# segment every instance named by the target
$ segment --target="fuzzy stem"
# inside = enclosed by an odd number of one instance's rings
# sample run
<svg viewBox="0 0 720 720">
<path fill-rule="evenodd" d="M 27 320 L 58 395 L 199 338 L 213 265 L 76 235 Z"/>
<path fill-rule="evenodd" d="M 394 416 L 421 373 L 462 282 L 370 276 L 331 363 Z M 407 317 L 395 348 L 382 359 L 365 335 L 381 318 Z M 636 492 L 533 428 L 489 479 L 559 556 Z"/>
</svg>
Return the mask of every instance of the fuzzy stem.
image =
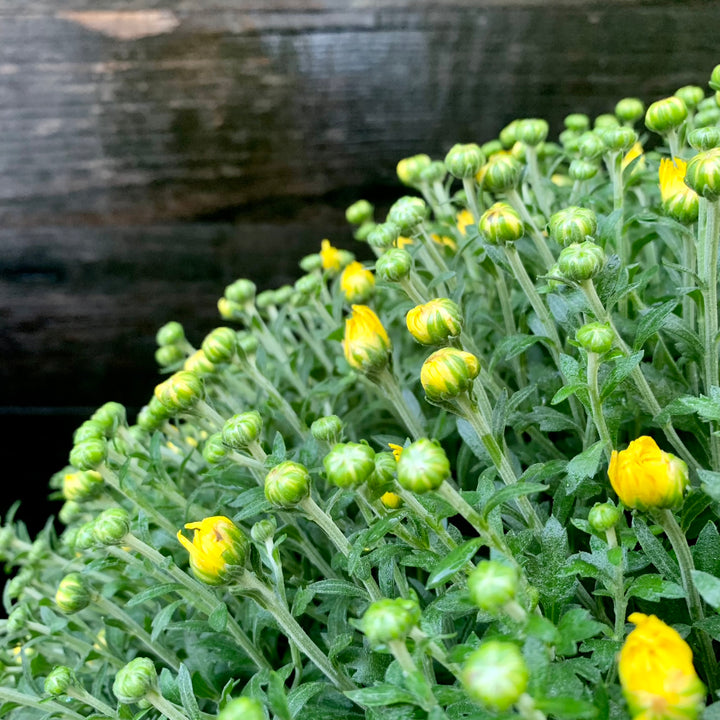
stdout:
<svg viewBox="0 0 720 720">
<path fill-rule="evenodd" d="M 146 693 L 145 697 L 160 713 L 170 720 L 189 720 L 187 716 L 182 712 L 172 703 L 167 700 L 156 690 L 150 690 Z"/>
<path fill-rule="evenodd" d="M 396 378 L 387 366 L 374 378 L 379 387 L 384 391 L 408 431 L 415 440 L 423 436 L 425 433 L 424 429 L 413 414 L 403 396 L 399 385 Z"/>
<path fill-rule="evenodd" d="M 592 412 L 592 418 L 598 432 L 600 438 L 604 444 L 604 451 L 607 459 L 610 460 L 613 443 L 604 416 L 598 385 L 598 373 L 600 362 L 598 353 L 587 351 L 587 376 L 588 388 Z"/>
</svg>

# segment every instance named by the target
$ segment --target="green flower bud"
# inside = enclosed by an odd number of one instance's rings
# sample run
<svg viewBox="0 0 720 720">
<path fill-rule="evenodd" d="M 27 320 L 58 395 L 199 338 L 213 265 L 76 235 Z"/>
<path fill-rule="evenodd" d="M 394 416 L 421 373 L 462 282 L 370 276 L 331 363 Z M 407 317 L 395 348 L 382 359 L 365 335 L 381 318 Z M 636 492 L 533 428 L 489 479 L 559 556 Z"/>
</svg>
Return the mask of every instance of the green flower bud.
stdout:
<svg viewBox="0 0 720 720">
<path fill-rule="evenodd" d="M 232 301 L 225 297 L 220 297 L 217 302 L 217 307 L 220 317 L 224 320 L 233 320 L 240 321 L 244 320 L 245 314 L 244 307 L 238 303 Z"/>
<path fill-rule="evenodd" d="M 380 257 L 377 260 L 375 264 L 376 277 L 381 280 L 387 282 L 396 282 L 405 278 L 408 276 L 413 266 L 412 256 L 406 250 L 399 248 L 391 248 Z"/>
<path fill-rule="evenodd" d="M 142 407 L 137 416 L 136 421 L 139 427 L 143 430 L 151 433 L 158 429 L 167 418 L 167 414 L 159 415 L 153 411 L 153 409 L 148 405 L 143 407 Z"/>
<path fill-rule="evenodd" d="M 75 501 L 67 501 L 62 506 L 58 514 L 59 519 L 63 524 L 68 525 L 72 523 L 83 511 L 81 505 Z"/>
<path fill-rule="evenodd" d="M 392 452 L 375 453 L 374 466 L 374 470 L 368 477 L 366 481 L 367 486 L 372 496 L 376 498 L 381 496 L 386 492 L 392 489 L 397 471 L 397 462 Z"/>
<path fill-rule="evenodd" d="M 26 626 L 31 617 L 30 613 L 26 605 L 18 605 L 8 616 L 5 627 L 6 631 L 10 634 L 14 634 L 26 631 Z"/>
<path fill-rule="evenodd" d="M 114 694 L 119 701 L 124 704 L 136 703 L 145 698 L 148 691 L 155 688 L 157 681 L 157 674 L 154 664 L 149 658 L 141 657 L 136 657 L 119 670 L 115 678 L 112 689 Z"/>
<path fill-rule="evenodd" d="M 93 535 L 96 542 L 101 545 L 108 546 L 122 544 L 123 539 L 127 536 L 130 531 L 130 517 L 127 511 L 119 507 L 107 509 L 100 514 L 95 521 L 93 529 Z"/>
<path fill-rule="evenodd" d="M 357 241 L 362 242 L 366 242 L 369 235 L 372 231 L 378 224 L 373 221 L 366 221 L 357 228 L 354 233 L 353 236 Z"/>
<path fill-rule="evenodd" d="M 303 465 L 290 461 L 284 461 L 271 470 L 266 476 L 264 486 L 266 499 L 273 505 L 279 507 L 292 507 L 309 495 L 310 489 L 310 476 L 307 470 Z"/>
<path fill-rule="evenodd" d="M 480 148 L 485 158 L 489 158 L 493 155 L 503 150 L 503 146 L 500 140 L 496 139 L 485 142 Z"/>
<path fill-rule="evenodd" d="M 590 119 L 586 114 L 576 113 L 572 113 L 565 117 L 564 124 L 567 129 L 576 132 L 583 132 L 589 130 L 590 126 Z"/>
<path fill-rule="evenodd" d="M 215 373 L 217 370 L 217 366 L 210 361 L 203 350 L 199 349 L 187 358 L 183 365 L 183 371 L 191 373 L 199 377 L 203 377 Z"/>
<path fill-rule="evenodd" d="M 183 327 L 179 322 L 171 321 L 162 326 L 156 333 L 156 341 L 158 346 L 165 346 L 185 343 L 186 338 Z"/>
<path fill-rule="evenodd" d="M 597 174 L 599 167 L 595 162 L 581 158 L 574 158 L 569 165 L 568 173 L 569 177 L 574 180 L 583 181 L 591 179 Z"/>
<path fill-rule="evenodd" d="M 716 91 L 720 91 L 720 64 L 715 66 L 711 74 L 710 79 L 708 83 L 711 89 Z"/>
<path fill-rule="evenodd" d="M 600 130 L 608 129 L 619 125 L 618 119 L 614 115 L 607 113 L 600 115 L 596 117 L 593 124 L 595 129 Z"/>
<path fill-rule="evenodd" d="M 524 226 L 519 214 L 506 202 L 495 202 L 481 217 L 478 226 L 481 234 L 487 242 L 497 245 L 514 242 L 521 238 L 524 233 Z"/>
<path fill-rule="evenodd" d="M 366 222 L 372 220 L 374 208 L 367 200 L 360 199 L 348 207 L 345 214 L 348 222 L 354 225 L 361 225 Z"/>
<path fill-rule="evenodd" d="M 204 393 L 203 382 L 196 374 L 185 371 L 180 371 L 175 373 L 169 378 L 155 387 L 154 395 L 163 407 L 170 413 L 174 414 L 186 412 L 194 407 L 197 402 L 203 398 Z"/>
<path fill-rule="evenodd" d="M 590 131 L 583 134 L 579 140 L 578 145 L 578 152 L 580 153 L 581 157 L 587 160 L 592 160 L 600 157 L 605 151 L 605 145 L 599 134 L 595 132 Z"/>
<path fill-rule="evenodd" d="M 519 182 L 523 167 L 513 156 L 497 154 L 490 158 L 488 162 L 484 167 L 483 184 L 486 190 L 492 193 L 502 193 L 515 188 Z"/>
<path fill-rule="evenodd" d="M 577 206 L 570 206 L 553 214 L 550 219 L 548 226 L 550 236 L 561 246 L 567 246 L 571 244 L 584 242 L 589 237 L 595 237 L 597 230 L 597 216 L 591 209 Z"/>
<path fill-rule="evenodd" d="M 415 626 L 419 623 L 421 615 L 419 607 L 415 601 L 403 598 L 383 599 L 373 602 L 366 610 L 361 620 L 362 630 L 373 648 L 385 645 L 394 640 L 404 640 Z"/>
<path fill-rule="evenodd" d="M 397 480 L 404 489 L 420 494 L 438 489 L 446 479 L 450 477 L 450 463 L 444 450 L 438 442 L 425 438 L 421 438 L 404 449 L 397 464 Z"/>
<path fill-rule="evenodd" d="M 549 130 L 548 123 L 543 119 L 522 119 L 518 121 L 516 128 L 516 139 L 528 146 L 534 147 L 543 142 L 547 137 Z"/>
<path fill-rule="evenodd" d="M 79 528 L 75 526 L 71 526 L 66 528 L 60 536 L 60 540 L 63 547 L 74 552 L 76 539 L 79 531 Z"/>
<path fill-rule="evenodd" d="M 274 304 L 279 307 L 283 306 L 290 301 L 290 299 L 295 291 L 292 285 L 284 285 L 274 291 L 275 298 L 274 299 Z"/>
<path fill-rule="evenodd" d="M 266 720 L 262 705 L 257 700 L 246 697 L 241 697 L 231 700 L 219 713 L 216 720 Z"/>
<path fill-rule="evenodd" d="M 253 358 L 255 355 L 259 346 L 259 341 L 252 333 L 245 331 L 237 332 L 237 346 L 236 350 L 238 357 L 242 360 L 247 360 Z"/>
<path fill-rule="evenodd" d="M 78 681 L 73 671 L 68 666 L 56 666 L 47 676 L 44 683 L 44 692 L 52 696 L 63 696 L 71 686 L 77 685 Z"/>
<path fill-rule="evenodd" d="M 716 147 L 720 146 L 720 128 L 712 126 L 713 127 L 699 127 L 691 131 L 687 136 L 687 140 L 691 147 L 697 151 L 701 152 L 710 150 Z M 720 119 L 720 110 L 718 110 L 718 116 Z"/>
<path fill-rule="evenodd" d="M 453 348 L 447 347 L 439 350 L 429 356 L 425 361 L 421 369 L 421 383 L 428 399 L 433 402 L 438 402 L 452 399 L 465 392 L 472 386 L 474 378 L 479 374 L 479 361 L 473 354 Z"/>
<path fill-rule="evenodd" d="M 695 155 L 688 163 L 684 182 L 699 195 L 712 202 L 720 198 L 720 148 L 713 148 Z"/>
<path fill-rule="evenodd" d="M 513 120 L 499 132 L 499 138 L 498 138 L 504 148 L 509 149 L 517 142 L 517 132 L 518 120 Z"/>
<path fill-rule="evenodd" d="M 231 362 L 235 354 L 237 343 L 237 334 L 233 329 L 226 327 L 219 327 L 211 331 L 205 338 L 202 343 L 202 350 L 206 358 L 212 363 L 217 365 Z"/>
<path fill-rule="evenodd" d="M 586 241 L 582 243 L 574 243 L 562 250 L 558 259 L 558 267 L 562 275 L 572 281 L 579 282 L 590 279 L 597 275 L 604 265 L 605 259 L 604 253 L 601 247 L 590 241 Z"/>
<path fill-rule="evenodd" d="M 222 431 L 222 439 L 225 445 L 237 450 L 242 450 L 259 438 L 262 431 L 263 425 L 262 416 L 256 411 L 248 411 L 243 413 L 234 415 L 225 422 Z"/>
<path fill-rule="evenodd" d="M 274 517 L 271 516 L 259 521 L 254 524 L 251 529 L 251 536 L 254 541 L 263 545 L 268 540 L 273 538 L 277 529 L 277 523 Z"/>
<path fill-rule="evenodd" d="M 429 209 L 425 201 L 418 197 L 410 196 L 404 196 L 397 200 L 391 207 L 387 216 L 387 220 L 397 225 L 402 234 L 410 234 L 421 223 L 429 216 Z"/>
<path fill-rule="evenodd" d="M 712 107 L 701 111 L 696 114 L 693 120 L 693 123 L 696 128 L 701 128 L 712 127 L 720 122 L 720 108 L 716 107 Z"/>
<path fill-rule="evenodd" d="M 397 240 L 400 234 L 400 229 L 394 222 L 386 222 L 375 225 L 372 231 L 368 234 L 367 241 L 370 246 L 376 249 L 384 249 L 392 247 Z"/>
<path fill-rule="evenodd" d="M 300 268 L 306 273 L 310 273 L 322 269 L 322 259 L 319 253 L 313 253 L 302 258 L 299 264 Z"/>
<path fill-rule="evenodd" d="M 217 465 L 223 462 L 227 459 L 227 450 L 222 437 L 222 433 L 218 432 L 209 436 L 206 440 L 203 446 L 202 453 L 204 460 L 210 465 Z"/>
<path fill-rule="evenodd" d="M 319 294 L 322 286 L 322 278 L 316 274 L 307 274 L 309 275 L 302 276 L 296 281 L 294 286 L 295 290 L 308 297 L 312 297 Z"/>
<path fill-rule="evenodd" d="M 439 161 L 433 161 L 419 172 L 420 181 L 424 184 L 432 185 L 436 183 L 442 183 L 445 179 L 447 175 L 447 170 L 443 162 Z"/>
<path fill-rule="evenodd" d="M 88 439 L 75 444 L 69 455 L 69 463 L 80 470 L 93 470 L 102 464 L 105 460 L 107 456 L 107 443 L 105 439 L 96 438 L 94 439 Z"/>
<path fill-rule="evenodd" d="M 617 524 L 622 514 L 621 510 L 608 502 L 604 503 L 596 503 L 589 512 L 588 517 L 588 521 L 591 528 L 596 532 L 603 533 L 609 530 Z"/>
<path fill-rule="evenodd" d="M 256 296 L 255 303 L 256 307 L 260 310 L 266 310 L 275 304 L 275 290 L 266 290 L 261 292 Z"/>
<path fill-rule="evenodd" d="M 529 678 L 528 668 L 520 650 L 514 643 L 492 640 L 486 642 L 468 657 L 462 669 L 461 682 L 472 699 L 493 710 L 500 711 L 508 710 L 521 696 L 526 690 Z"/>
<path fill-rule="evenodd" d="M 310 432 L 316 440 L 328 442 L 333 444 L 339 442 L 343 431 L 343 421 L 336 415 L 330 415 L 319 418 L 313 422 L 310 428 Z"/>
<path fill-rule="evenodd" d="M 20 597 L 25 589 L 32 581 L 34 577 L 34 571 L 29 568 L 25 568 L 14 577 L 10 579 L 6 586 L 6 590 L 7 595 L 10 599 Z"/>
<path fill-rule="evenodd" d="M 645 107 L 642 101 L 636 98 L 631 97 L 620 100 L 615 107 L 615 116 L 624 123 L 633 124 L 642 118 L 645 112 Z"/>
<path fill-rule="evenodd" d="M 406 318 L 406 325 L 412 336 L 420 343 L 426 345 L 443 344 L 448 338 L 460 336 L 463 325 L 463 318 L 460 309 L 456 303 L 448 298 L 436 298 L 422 305 L 417 306 L 408 312 Z"/>
<path fill-rule="evenodd" d="M 678 128 L 684 122 L 687 117 L 688 113 L 687 107 L 681 98 L 672 96 L 652 103 L 648 108 L 645 118 L 645 124 L 648 129 L 661 135 Z"/>
<path fill-rule="evenodd" d="M 63 479 L 62 492 L 66 500 L 71 501 L 75 501 L 80 503 L 95 498 L 101 491 L 103 487 L 103 480 L 101 475 L 95 471 L 90 470 L 88 471 L 80 471 L 64 474 Z"/>
<path fill-rule="evenodd" d="M 445 158 L 445 166 L 450 174 L 459 179 L 469 179 L 475 177 L 485 162 L 485 157 L 480 147 L 474 143 L 468 144 L 456 144 L 449 150 Z"/>
<path fill-rule="evenodd" d="M 411 186 L 415 186 L 419 185 L 421 181 L 420 176 L 421 171 L 430 164 L 431 160 L 429 156 L 425 154 L 420 154 L 403 159 L 398 162 L 396 170 L 398 177 L 403 184 Z"/>
<path fill-rule="evenodd" d="M 250 279 L 239 279 L 226 287 L 223 295 L 229 300 L 244 306 L 253 302 L 256 294 L 256 285 Z"/>
<path fill-rule="evenodd" d="M 559 139 L 566 154 L 571 155 L 577 154 L 579 151 L 579 145 L 582 133 L 575 131 L 566 129 L 559 134 Z"/>
<path fill-rule="evenodd" d="M 113 435 L 118 427 L 127 425 L 127 416 L 125 407 L 121 404 L 116 402 L 107 402 L 95 411 L 90 419 L 99 423 L 104 429 L 107 436 Z"/>
<path fill-rule="evenodd" d="M 77 572 L 73 572 L 65 576 L 59 583 L 55 596 L 55 602 L 58 608 L 65 614 L 72 614 L 80 611 L 87 607 L 90 602 L 91 594 L 90 590 L 84 576 Z"/>
<path fill-rule="evenodd" d="M 362 484 L 374 470 L 374 463 L 375 451 L 365 443 L 357 443 L 349 442 L 336 444 L 324 458 L 323 463 L 328 480 L 333 484 L 341 488 L 350 488 Z"/>
<path fill-rule="evenodd" d="M 158 348 L 154 354 L 155 360 L 160 368 L 166 368 L 178 364 L 184 360 L 186 356 L 184 351 L 178 345 L 166 345 Z"/>
<path fill-rule="evenodd" d="M 78 443 L 92 439 L 105 439 L 105 429 L 102 423 L 98 421 L 90 419 L 83 422 L 73 433 L 73 442 Z"/>
<path fill-rule="evenodd" d="M 630 127 L 619 126 L 606 129 L 602 134 L 602 139 L 609 151 L 614 152 L 626 152 L 632 148 L 638 140 L 638 134 Z"/>
<path fill-rule="evenodd" d="M 576 339 L 582 348 L 589 352 L 593 352 L 599 354 L 603 354 L 609 351 L 613 345 L 614 337 L 613 331 L 608 323 L 592 322 L 581 326 L 576 333 Z"/>
<path fill-rule="evenodd" d="M 507 603 L 515 598 L 518 586 L 518 580 L 517 571 L 512 567 L 496 561 L 481 561 L 468 577 L 468 589 L 471 601 L 481 609 L 490 612 L 497 612 Z"/>
<path fill-rule="evenodd" d="M 680 88 L 673 94 L 682 100 L 686 106 L 688 110 L 692 111 L 696 109 L 699 103 L 704 99 L 705 95 L 703 88 L 692 85 L 688 85 Z"/>
<path fill-rule="evenodd" d="M 74 549 L 78 551 L 82 551 L 90 549 L 94 547 L 96 543 L 94 533 L 94 528 L 95 520 L 93 519 L 82 524 L 77 530 L 74 540 Z"/>
</svg>

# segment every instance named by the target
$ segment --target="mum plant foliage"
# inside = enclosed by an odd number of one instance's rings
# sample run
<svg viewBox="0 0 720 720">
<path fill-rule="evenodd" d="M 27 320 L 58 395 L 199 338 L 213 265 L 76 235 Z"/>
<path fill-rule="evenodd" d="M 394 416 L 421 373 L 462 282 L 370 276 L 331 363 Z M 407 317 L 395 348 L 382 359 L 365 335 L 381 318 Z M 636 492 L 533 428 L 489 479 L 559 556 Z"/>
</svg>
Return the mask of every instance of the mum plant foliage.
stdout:
<svg viewBox="0 0 720 720">
<path fill-rule="evenodd" d="M 294 285 L 259 293 L 246 278 L 229 285 L 217 305 L 224 323 L 193 346 L 177 321 L 159 330 L 157 359 L 166 377 L 131 425 L 121 404 L 108 402 L 76 430 L 68 465 L 51 482 L 65 503 L 35 540 L 9 514 L 0 533 L 3 560 L 15 574 L 6 585 L 0 716 L 12 718 L 326 719 L 389 720 L 680 718 L 720 718 L 717 642 L 720 638 L 720 379 L 718 355 L 718 248 L 720 237 L 720 137 L 718 96 L 693 85 L 646 107 L 634 97 L 619 101 L 612 116 L 569 115 L 558 142 L 547 141 L 548 123 L 539 119 L 516 120 L 486 144 L 455 145 L 442 160 L 419 155 L 402 160 L 396 169 L 407 190 L 382 218 L 362 199 L 346 215 L 376 262 L 360 262 L 327 240 L 300 264 L 304 274 Z M 709 80 L 713 93 L 720 90 L 720 65 Z"/>
</svg>

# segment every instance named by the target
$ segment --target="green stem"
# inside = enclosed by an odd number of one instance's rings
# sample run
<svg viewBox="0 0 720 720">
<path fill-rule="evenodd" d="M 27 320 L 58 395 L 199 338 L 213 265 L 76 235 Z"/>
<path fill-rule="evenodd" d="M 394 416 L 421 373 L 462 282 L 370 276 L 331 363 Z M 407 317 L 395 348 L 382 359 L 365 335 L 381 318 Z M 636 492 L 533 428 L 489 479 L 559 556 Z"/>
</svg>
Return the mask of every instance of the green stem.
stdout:
<svg viewBox="0 0 720 720">
<path fill-rule="evenodd" d="M 386 366 L 374 378 L 378 386 L 385 392 L 386 396 L 391 402 L 410 435 L 416 440 L 424 436 L 425 431 L 410 409 L 402 394 L 401 390 L 396 378 L 389 368 Z"/>
<path fill-rule="evenodd" d="M 292 407 L 279 392 L 272 382 L 265 377 L 252 360 L 243 364 L 249 375 L 257 384 L 261 388 L 266 392 L 268 396 L 274 400 L 287 421 L 295 432 L 301 439 L 305 437 L 305 429 L 302 423 Z"/>
<path fill-rule="evenodd" d="M 83 688 L 71 686 L 65 691 L 68 696 L 78 700 L 90 706 L 107 717 L 114 719 L 118 717 L 117 712 L 112 708 L 99 699 L 92 695 Z"/>
<path fill-rule="evenodd" d="M 50 711 L 57 713 L 60 717 L 81 720 L 85 720 L 84 716 L 53 700 L 42 699 L 5 687 L 0 687 L 0 699 L 12 703 L 36 709 L 47 714 Z"/>
<path fill-rule="evenodd" d="M 688 230 L 682 233 L 683 247 L 683 254 L 682 261 L 685 268 L 687 268 L 684 279 L 687 288 L 695 288 L 695 275 L 694 271 L 697 266 L 696 247 L 696 240 L 694 234 Z M 688 292 L 683 295 L 682 304 L 682 315 L 685 326 L 691 330 L 695 330 L 696 325 L 695 302 Z M 694 361 L 689 364 L 690 383 L 694 394 L 698 395 L 698 378 L 697 365 Z"/>
<path fill-rule="evenodd" d="M 592 418 L 600 438 L 604 444 L 604 451 L 607 459 L 610 459 L 613 446 L 613 443 L 605 420 L 601 402 L 598 384 L 598 373 L 600 362 L 600 356 L 596 352 L 587 351 L 587 376 L 588 388 L 592 412 Z"/>
<path fill-rule="evenodd" d="M 477 194 L 477 184 L 474 178 L 463 178 L 462 181 L 463 186 L 467 199 L 469 208 L 473 216 L 474 221 L 476 224 L 479 222 L 481 215 L 480 209 L 478 205 Z"/>
<path fill-rule="evenodd" d="M 544 186 L 539 168 L 537 147 L 525 145 L 525 151 L 528 167 L 528 177 L 539 206 L 546 219 L 550 217 L 550 203 L 548 195 Z"/>
<path fill-rule="evenodd" d="M 628 601 L 625 591 L 624 566 L 624 557 L 621 553 L 620 558 L 615 570 L 615 576 L 613 582 L 614 614 L 614 639 L 617 641 L 622 641 L 624 637 L 625 623 L 625 617 L 627 609 Z M 610 550 L 614 549 L 618 547 L 617 535 L 614 527 L 611 527 L 606 533 L 606 539 Z"/>
<path fill-rule="evenodd" d="M 421 674 L 408 650 L 404 640 L 389 640 L 388 647 L 401 668 L 404 678 L 413 677 L 424 680 L 420 684 L 422 693 L 423 709 L 428 712 L 435 708 L 440 709 L 438 702 L 433 693 L 427 678 Z"/>
<path fill-rule="evenodd" d="M 28 630 L 46 636 L 50 640 L 55 640 L 65 648 L 72 649 L 82 656 L 86 656 L 92 652 L 96 652 L 104 658 L 105 660 L 119 668 L 124 664 L 114 656 L 102 650 L 100 650 L 86 642 L 66 632 L 61 632 L 56 637 L 47 626 L 34 622 L 30 621 L 26 624 Z"/>
<path fill-rule="evenodd" d="M 699 593 L 692 577 L 692 573 L 695 568 L 691 552 L 684 533 L 678 524 L 672 512 L 668 509 L 661 509 L 653 512 L 653 518 L 664 530 L 673 548 L 680 569 L 681 579 L 686 595 L 686 602 L 691 621 L 694 625 L 704 619 L 704 614 L 701 599 Z M 710 637 L 705 631 L 695 627 L 694 631 L 699 647 L 700 663 L 704 668 L 709 694 L 714 697 L 717 686 L 717 664 Z"/>
<path fill-rule="evenodd" d="M 555 259 L 547 244 L 545 237 L 538 228 L 517 191 L 513 189 L 506 192 L 506 197 L 512 207 L 517 211 L 525 225 L 529 228 L 532 241 L 542 260 L 545 270 L 550 268 L 555 264 Z"/>
<path fill-rule="evenodd" d="M 156 690 L 148 690 L 145 697 L 160 713 L 170 720 L 189 720 L 187 716 L 182 712 L 172 703 L 167 700 Z"/>
<path fill-rule="evenodd" d="M 426 510 L 424 506 L 420 503 L 411 491 L 407 491 L 398 485 L 395 490 L 401 497 L 406 505 L 413 511 L 418 518 L 422 519 L 425 523 L 438 537 L 448 550 L 452 550 L 457 547 L 457 544 L 447 531 L 440 521 L 431 513 Z"/>
</svg>

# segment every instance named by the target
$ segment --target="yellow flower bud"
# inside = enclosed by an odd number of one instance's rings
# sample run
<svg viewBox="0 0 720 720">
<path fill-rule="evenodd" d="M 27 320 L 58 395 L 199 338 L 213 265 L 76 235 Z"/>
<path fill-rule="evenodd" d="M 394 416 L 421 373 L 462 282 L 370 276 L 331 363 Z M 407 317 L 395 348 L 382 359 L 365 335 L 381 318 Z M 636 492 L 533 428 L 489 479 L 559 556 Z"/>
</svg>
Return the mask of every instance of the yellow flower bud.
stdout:
<svg viewBox="0 0 720 720">
<path fill-rule="evenodd" d="M 191 543 L 179 530 L 177 536 L 179 541 L 190 554 L 190 565 L 196 578 L 208 584 L 218 585 L 230 580 L 233 572 L 244 565 L 249 543 L 243 532 L 229 518 L 222 516 L 212 516 L 201 521 L 186 524 L 185 528 L 196 530 Z"/>
<path fill-rule="evenodd" d="M 364 305 L 352 305 L 352 315 L 346 320 L 343 347 L 346 360 L 354 368 L 364 373 L 369 373 L 380 370 L 386 365 L 391 347 L 391 342 L 380 320 L 371 308 Z"/>
<path fill-rule="evenodd" d="M 429 345 L 444 343 L 448 338 L 458 336 L 462 330 L 463 319 L 458 305 L 448 298 L 438 298 L 416 307 L 409 311 L 406 317 L 407 328 L 416 340 L 422 344 Z"/>
<path fill-rule="evenodd" d="M 339 272 L 341 268 L 341 264 L 340 251 L 332 245 L 329 240 L 325 239 L 321 243 L 321 247 L 320 256 L 323 269 L 333 274 Z"/>
<path fill-rule="evenodd" d="M 479 373 L 479 363 L 477 358 L 471 353 L 451 348 L 442 348 L 428 357 L 421 368 L 421 382 L 428 399 L 436 402 L 453 398 L 470 388 L 473 380 Z"/>
<path fill-rule="evenodd" d="M 340 288 L 348 303 L 361 303 L 365 302 L 373 295 L 375 287 L 375 280 L 371 271 L 364 268 L 360 262 L 354 261 L 349 264 L 342 273 L 340 280 Z"/>
<path fill-rule="evenodd" d="M 673 160 L 664 157 L 660 162 L 659 175 L 659 185 L 664 210 L 672 217 L 680 222 L 691 223 L 697 221 L 699 209 L 699 197 L 697 193 L 685 184 L 684 179 L 687 168 L 687 163 L 678 157 Z"/>
<path fill-rule="evenodd" d="M 688 468 L 684 461 L 667 452 L 662 451 L 651 437 L 642 436 L 632 442 L 624 451 L 613 450 L 608 470 L 608 474 L 613 488 L 626 507 L 644 510 L 655 508 L 671 508 L 680 505 L 688 482 Z"/>
<path fill-rule="evenodd" d="M 675 630 L 653 615 L 647 616 L 641 613 L 633 613 L 628 619 L 637 626 L 628 636 L 620 652 L 618 669 L 621 685 L 632 717 L 644 720 L 693 720 L 698 717 L 703 705 L 705 690 L 694 669 L 691 649 Z"/>
</svg>

